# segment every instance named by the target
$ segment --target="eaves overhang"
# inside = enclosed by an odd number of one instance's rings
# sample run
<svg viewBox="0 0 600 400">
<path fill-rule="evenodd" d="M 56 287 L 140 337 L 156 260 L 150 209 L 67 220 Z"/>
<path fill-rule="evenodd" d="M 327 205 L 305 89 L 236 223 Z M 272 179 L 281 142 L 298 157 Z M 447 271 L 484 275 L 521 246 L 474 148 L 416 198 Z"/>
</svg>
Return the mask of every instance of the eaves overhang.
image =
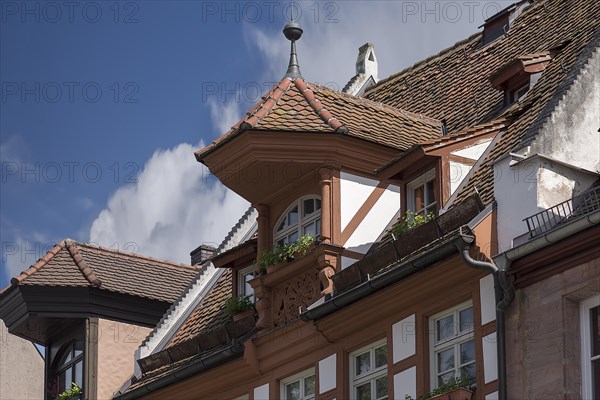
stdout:
<svg viewBox="0 0 600 400">
<path fill-rule="evenodd" d="M 41 344 L 46 344 L 50 334 L 47 330 L 52 322 L 67 319 L 98 317 L 131 324 L 150 327 L 154 326 L 160 319 L 165 311 L 169 307 L 169 303 L 151 299 L 135 297 L 91 287 L 77 287 L 20 285 L 15 287 L 0 300 L 0 317 L 5 323 L 10 333 Z"/>
</svg>

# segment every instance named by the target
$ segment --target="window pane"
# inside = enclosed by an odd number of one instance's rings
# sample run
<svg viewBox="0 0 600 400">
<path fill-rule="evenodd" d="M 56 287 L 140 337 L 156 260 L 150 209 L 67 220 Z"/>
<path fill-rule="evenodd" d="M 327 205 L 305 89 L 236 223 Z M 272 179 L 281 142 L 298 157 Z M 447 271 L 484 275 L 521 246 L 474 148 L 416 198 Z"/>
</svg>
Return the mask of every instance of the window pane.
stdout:
<svg viewBox="0 0 600 400">
<path fill-rule="evenodd" d="M 321 230 L 321 221 L 319 218 L 316 222 L 316 233 L 315 237 L 320 236 Z"/>
<path fill-rule="evenodd" d="M 72 358 L 73 347 L 72 349 L 72 347 L 68 349 L 63 357 L 63 358 L 60 363 L 60 366 L 62 366 L 68 363 Z"/>
<path fill-rule="evenodd" d="M 297 223 L 298 219 L 298 208 L 296 205 L 288 214 L 288 221 L 289 225 L 293 225 L 293 224 Z"/>
<path fill-rule="evenodd" d="M 378 368 L 387 364 L 387 345 L 380 347 L 375 350 L 375 368 Z"/>
<path fill-rule="evenodd" d="M 300 383 L 301 382 L 297 381 L 286 385 L 285 392 L 286 396 L 286 400 L 299 400 L 301 399 L 300 394 Z"/>
<path fill-rule="evenodd" d="M 78 386 L 82 387 L 83 385 L 83 361 L 80 361 L 75 364 L 74 372 L 75 374 L 74 381 Z"/>
<path fill-rule="evenodd" d="M 316 225 L 314 221 L 313 223 L 306 225 L 303 230 L 303 235 L 310 235 L 314 237 L 316 236 Z"/>
<path fill-rule="evenodd" d="M 474 326 L 473 321 L 473 308 L 471 307 L 460 312 L 460 331 L 463 332 L 472 331 Z"/>
<path fill-rule="evenodd" d="M 370 359 L 370 352 L 367 352 L 356 356 L 355 360 L 356 364 L 356 375 L 358 376 L 363 374 L 369 372 L 371 368 Z"/>
<path fill-rule="evenodd" d="M 306 216 L 311 214 L 314 213 L 315 209 L 314 199 L 308 199 L 303 201 L 303 216 Z"/>
<path fill-rule="evenodd" d="M 446 317 L 436 321 L 436 340 L 441 341 L 450 338 L 454 336 L 454 315 L 450 315 Z"/>
<path fill-rule="evenodd" d="M 437 373 L 445 372 L 454 368 L 454 347 L 437 353 Z"/>
<path fill-rule="evenodd" d="M 454 371 L 451 371 L 451 372 L 438 376 L 438 386 L 447 383 L 454 378 Z"/>
<path fill-rule="evenodd" d="M 413 211 L 418 211 L 424 208 L 425 204 L 424 203 L 424 186 L 420 186 L 414 189 L 414 196 L 415 210 Z"/>
<path fill-rule="evenodd" d="M 306 377 L 304 380 L 304 396 L 311 396 L 315 394 L 315 378 L 313 374 L 312 376 Z"/>
<path fill-rule="evenodd" d="M 243 275 L 244 283 L 244 288 L 243 286 L 244 291 L 243 295 L 251 296 L 252 298 L 253 294 L 253 289 L 249 283 L 249 281 L 253 279 L 254 278 L 253 273 L 247 273 Z"/>
<path fill-rule="evenodd" d="M 316 205 L 316 210 L 320 210 L 321 208 L 321 200 L 319 199 L 315 199 Z"/>
<path fill-rule="evenodd" d="M 288 236 L 288 243 L 290 243 L 295 242 L 298 238 L 299 237 L 298 232 L 294 232 Z"/>
<path fill-rule="evenodd" d="M 368 382 L 356 388 L 356 399 L 359 400 L 370 400 L 372 399 L 371 394 L 371 384 L 372 383 Z"/>
<path fill-rule="evenodd" d="M 426 204 L 429 205 L 435 202 L 434 187 L 434 181 L 432 180 L 426 183 Z"/>
<path fill-rule="evenodd" d="M 591 322 L 590 320 L 591 334 L 591 339 L 592 341 L 591 346 L 592 352 L 591 356 L 600 355 L 600 307 L 596 307 L 590 310 L 590 314 Z"/>
<path fill-rule="evenodd" d="M 460 362 L 461 364 L 465 364 L 475 360 L 475 352 L 474 341 L 470 341 L 465 343 L 460 344 L 460 358 L 461 358 Z"/>
<path fill-rule="evenodd" d="M 379 399 L 386 398 L 387 394 L 387 376 L 382 377 L 376 380 L 376 398 Z"/>
<path fill-rule="evenodd" d="M 287 222 L 285 218 L 284 219 L 279 225 L 277 228 L 277 230 L 278 232 L 283 230 L 285 228 L 286 224 L 286 222 Z"/>
<path fill-rule="evenodd" d="M 461 378 L 465 380 L 470 380 L 468 381 L 474 380 L 474 379 L 476 375 L 476 367 L 475 363 L 473 363 L 461 368 Z"/>
</svg>

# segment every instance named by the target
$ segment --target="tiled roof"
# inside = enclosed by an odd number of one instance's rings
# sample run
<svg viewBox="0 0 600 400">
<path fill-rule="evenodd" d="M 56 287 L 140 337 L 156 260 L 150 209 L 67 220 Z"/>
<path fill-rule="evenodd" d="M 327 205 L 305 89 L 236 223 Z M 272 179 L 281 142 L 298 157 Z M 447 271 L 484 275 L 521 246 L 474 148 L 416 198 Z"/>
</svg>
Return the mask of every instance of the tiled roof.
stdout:
<svg viewBox="0 0 600 400">
<path fill-rule="evenodd" d="M 173 346 L 196 335 L 202 331 L 211 330 L 223 325 L 228 322 L 230 318 L 225 313 L 225 303 L 232 295 L 232 272 L 228 267 L 213 288 L 200 303 L 173 337 L 167 347 Z"/>
<path fill-rule="evenodd" d="M 405 150 L 420 141 L 436 138 L 441 135 L 441 122 L 437 120 L 365 99 L 338 92 L 325 87 L 304 81 L 299 78 L 292 80 L 285 78 L 274 87 L 229 131 L 209 145 L 195 154 L 199 159 L 225 142 L 235 137 L 244 130 L 249 129 L 268 131 L 280 131 L 322 133 L 338 133 L 398 149 Z"/>
<path fill-rule="evenodd" d="M 555 0 L 537 1 L 528 7 L 522 15 L 516 19 L 506 36 L 482 48 L 481 43 L 481 34 L 476 34 L 450 48 L 387 79 L 368 89 L 364 96 L 372 100 L 446 120 L 448 129 L 453 132 L 484 123 L 499 117 L 512 115 L 516 118 L 472 176 L 469 182 L 456 197 L 457 202 L 465 198 L 477 190 L 486 204 L 493 200 L 493 175 L 491 167 L 494 160 L 520 146 L 527 140 L 532 140 L 544 121 L 550 114 L 574 78 L 576 71 L 586 57 L 578 57 L 589 48 L 597 47 L 594 37 L 600 24 L 600 8 L 595 1 L 589 0 L 575 2 Z M 554 56 L 536 84 L 522 100 L 507 108 L 503 106 L 504 97 L 502 91 L 493 88 L 489 80 L 492 74 L 522 56 L 532 55 L 553 50 Z"/>
<path fill-rule="evenodd" d="M 51 286 L 74 287 L 95 287 L 103 290 L 166 302 L 173 302 L 199 272 L 197 268 L 181 264 L 177 264 L 135 254 L 100 247 L 65 239 L 56 245 L 33 265 L 25 271 L 11 280 L 11 285 L 3 290 L 0 295 L 4 294 L 17 286 Z"/>
</svg>

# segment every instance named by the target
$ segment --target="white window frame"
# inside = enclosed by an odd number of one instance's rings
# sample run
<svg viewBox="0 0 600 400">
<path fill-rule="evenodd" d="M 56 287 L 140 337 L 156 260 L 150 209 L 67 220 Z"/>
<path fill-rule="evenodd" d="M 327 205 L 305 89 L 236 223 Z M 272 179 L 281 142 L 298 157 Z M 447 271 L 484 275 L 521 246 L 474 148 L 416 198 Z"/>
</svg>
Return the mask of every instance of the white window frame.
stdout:
<svg viewBox="0 0 600 400">
<path fill-rule="evenodd" d="M 460 369 L 466 365 L 475 364 L 475 375 L 477 375 L 477 368 L 476 355 L 474 362 L 460 365 L 460 345 L 469 341 L 473 341 L 475 346 L 474 326 L 475 312 L 472 301 L 469 300 L 429 317 L 429 327 L 430 337 L 429 344 L 430 366 L 430 385 L 432 389 L 438 388 L 438 377 L 436 352 L 450 348 L 454 348 L 454 377 L 460 377 Z M 454 315 L 454 327 L 453 336 L 438 343 L 436 341 L 437 337 L 436 322 L 451 315 Z M 469 308 L 473 308 L 473 324 L 470 330 L 463 332 L 458 332 L 460 323 L 459 318 L 460 312 Z"/>
<path fill-rule="evenodd" d="M 303 217 L 303 210 L 304 200 L 313 199 L 321 201 L 321 197 L 317 195 L 307 195 L 299 198 L 290 204 L 278 220 L 274 227 L 273 234 L 273 243 L 276 245 L 278 241 L 289 236 L 295 232 L 297 232 L 299 238 L 303 236 L 303 228 L 312 223 L 318 220 L 320 223 L 321 219 L 322 203 L 320 209 L 305 217 Z M 277 229 L 283 220 L 287 217 L 289 212 L 296 206 L 298 207 L 298 217 L 297 222 L 284 228 L 283 230 L 278 232 Z M 320 232 L 316 232 L 315 237 L 320 236 Z"/>
<path fill-rule="evenodd" d="M 302 400 L 310 400 L 315 399 L 316 393 L 316 381 L 315 368 L 310 368 L 303 371 L 288 377 L 280 381 L 280 398 L 283 400 L 289 400 L 286 396 L 286 386 L 295 382 L 300 382 L 301 397 L 299 398 Z M 309 377 L 313 376 L 315 384 L 315 392 L 311 395 L 306 395 L 304 392 L 304 380 Z"/>
<path fill-rule="evenodd" d="M 580 313 L 581 339 L 581 355 L 582 377 L 582 400 L 594 399 L 591 362 L 600 358 L 600 356 L 591 357 L 592 348 L 591 347 L 591 340 L 590 311 L 594 308 L 600 306 L 600 295 L 597 295 L 581 302 Z"/>
<path fill-rule="evenodd" d="M 387 341 L 385 338 L 354 351 L 349 354 L 350 390 L 350 394 L 349 398 L 352 400 L 356 400 L 356 388 L 368 382 L 371 382 L 371 396 L 373 400 L 377 399 L 376 394 L 376 380 L 385 376 L 387 379 L 389 359 L 389 349 L 386 349 L 386 362 L 385 366 L 379 367 L 375 367 L 375 350 L 383 346 L 387 346 Z M 356 367 L 356 356 L 366 353 L 364 352 L 369 352 L 371 366 L 376 368 L 361 376 L 357 376 Z M 387 399 L 390 399 L 389 392 L 386 391 L 387 395 Z"/>
<path fill-rule="evenodd" d="M 246 293 L 245 281 L 244 276 L 250 275 L 254 276 L 254 274 L 256 267 L 253 263 L 253 265 L 240 269 L 237 273 L 237 290 L 238 296 L 242 295 L 246 295 L 250 297 L 251 301 L 254 302 L 254 294 L 253 289 L 251 293 Z"/>
<path fill-rule="evenodd" d="M 437 201 L 435 196 L 436 188 L 435 184 L 436 172 L 435 168 L 428 171 L 414 180 L 407 184 L 407 205 L 409 210 L 417 214 L 423 211 L 425 215 L 431 212 L 436 213 L 437 209 Z M 418 210 L 416 209 L 415 194 L 415 190 L 420 187 L 423 186 L 424 201 L 426 201 L 428 192 L 427 185 L 426 184 L 431 181 L 433 181 L 433 194 L 434 202 L 429 204 L 425 204 L 425 208 Z"/>
</svg>

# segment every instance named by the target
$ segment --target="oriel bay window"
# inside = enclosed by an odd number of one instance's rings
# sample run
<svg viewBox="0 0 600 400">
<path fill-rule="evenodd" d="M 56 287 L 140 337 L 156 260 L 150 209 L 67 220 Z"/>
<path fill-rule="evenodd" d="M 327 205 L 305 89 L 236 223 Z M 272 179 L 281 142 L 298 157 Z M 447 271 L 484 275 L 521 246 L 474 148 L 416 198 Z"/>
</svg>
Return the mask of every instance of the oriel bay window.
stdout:
<svg viewBox="0 0 600 400">
<path fill-rule="evenodd" d="M 302 197 L 297 200 L 285 211 L 280 219 L 275 226 L 274 237 L 274 242 L 277 247 L 285 244 L 292 243 L 302 236 L 306 235 L 310 235 L 316 238 L 320 235 L 321 227 L 321 201 L 318 196 Z"/>
<path fill-rule="evenodd" d="M 351 399 L 356 400 L 379 400 L 388 399 L 387 368 L 387 343 L 383 340 L 358 350 L 350 354 L 351 392 Z"/>
<path fill-rule="evenodd" d="M 52 373 L 54 380 L 57 384 L 58 393 L 61 393 L 70 388 L 74 382 L 80 387 L 83 387 L 83 342 L 78 340 L 74 340 L 63 346 L 53 362 L 52 369 Z"/>
<path fill-rule="evenodd" d="M 431 354 L 432 378 L 431 387 L 435 388 L 456 378 L 474 382 L 476 375 L 473 311 L 472 304 L 468 302 L 430 317 L 430 331 L 433 336 L 430 340 L 431 344 Z"/>
</svg>

